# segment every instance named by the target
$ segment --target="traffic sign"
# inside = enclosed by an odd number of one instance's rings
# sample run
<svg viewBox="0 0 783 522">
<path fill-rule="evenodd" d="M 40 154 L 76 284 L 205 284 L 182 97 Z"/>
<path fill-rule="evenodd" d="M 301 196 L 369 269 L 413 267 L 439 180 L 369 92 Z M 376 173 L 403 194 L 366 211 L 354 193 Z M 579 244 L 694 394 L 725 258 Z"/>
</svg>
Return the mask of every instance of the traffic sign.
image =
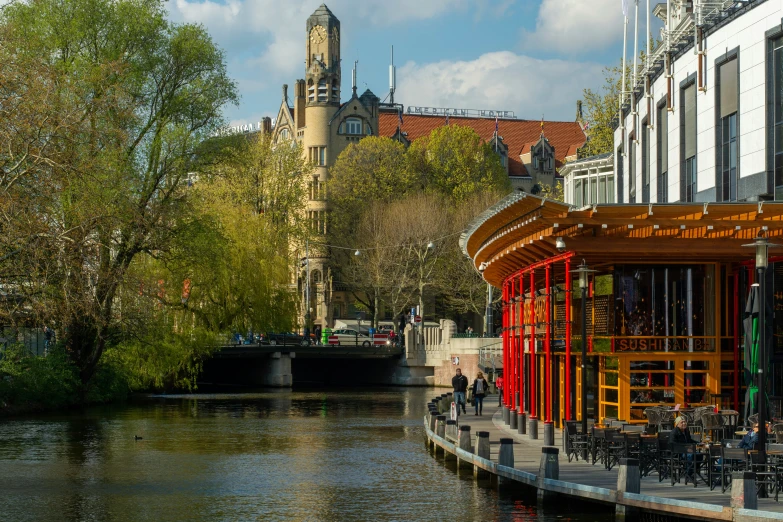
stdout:
<svg viewBox="0 0 783 522">
<path fill-rule="evenodd" d="M 373 344 L 376 346 L 383 346 L 387 344 L 388 340 L 388 335 L 384 334 L 373 334 Z"/>
<path fill-rule="evenodd" d="M 414 322 L 415 324 L 419 324 L 423 321 L 422 320 L 420 315 L 416 315 L 414 318 Z"/>
<path fill-rule="evenodd" d="M 339 337 L 335 335 L 333 335 L 328 337 L 328 344 L 331 345 L 339 345 Z"/>
</svg>

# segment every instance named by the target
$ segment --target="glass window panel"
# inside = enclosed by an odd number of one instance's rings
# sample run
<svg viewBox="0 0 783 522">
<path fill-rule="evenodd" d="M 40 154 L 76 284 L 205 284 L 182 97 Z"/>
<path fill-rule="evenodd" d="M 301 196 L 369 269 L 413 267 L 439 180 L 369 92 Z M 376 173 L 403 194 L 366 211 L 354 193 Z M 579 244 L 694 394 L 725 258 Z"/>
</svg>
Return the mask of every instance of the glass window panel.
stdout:
<svg viewBox="0 0 783 522">
<path fill-rule="evenodd" d="M 709 370 L 710 365 L 708 361 L 684 361 L 684 369 L 689 370 Z"/>
<path fill-rule="evenodd" d="M 598 198 L 597 203 L 606 203 L 606 176 L 601 176 L 598 180 Z"/>
<path fill-rule="evenodd" d="M 590 181 L 591 195 L 590 204 L 595 204 L 597 201 L 597 178 L 592 178 Z"/>
<path fill-rule="evenodd" d="M 630 383 L 631 387 L 669 387 L 674 386 L 675 380 L 674 373 L 657 373 L 652 372 L 648 373 L 630 373 Z"/>
<path fill-rule="evenodd" d="M 660 389 L 642 390 L 631 390 L 630 394 L 631 402 L 634 403 L 650 403 L 654 404 L 663 403 L 674 403 L 674 388 L 664 390 Z"/>
<path fill-rule="evenodd" d="M 619 396 L 618 391 L 619 390 L 615 389 L 608 388 L 603 390 L 604 392 L 604 401 L 606 402 L 617 403 Z"/>
<path fill-rule="evenodd" d="M 607 191 L 608 197 L 607 202 L 609 203 L 613 203 L 615 202 L 614 189 L 614 176 L 608 176 L 607 179 Z"/>
<path fill-rule="evenodd" d="M 783 37 L 773 41 L 773 70 L 774 92 L 774 116 L 776 124 L 783 122 Z"/>
<path fill-rule="evenodd" d="M 644 370 L 644 371 L 667 370 L 674 370 L 674 361 L 631 361 L 630 366 L 631 370 L 639 371 Z"/>
<path fill-rule="evenodd" d="M 707 387 L 707 374 L 703 373 L 686 373 L 684 376 L 684 383 L 685 387 Z"/>
<path fill-rule="evenodd" d="M 684 396 L 686 404 L 701 403 L 706 403 L 710 402 L 710 394 L 709 390 L 685 390 Z"/>
</svg>

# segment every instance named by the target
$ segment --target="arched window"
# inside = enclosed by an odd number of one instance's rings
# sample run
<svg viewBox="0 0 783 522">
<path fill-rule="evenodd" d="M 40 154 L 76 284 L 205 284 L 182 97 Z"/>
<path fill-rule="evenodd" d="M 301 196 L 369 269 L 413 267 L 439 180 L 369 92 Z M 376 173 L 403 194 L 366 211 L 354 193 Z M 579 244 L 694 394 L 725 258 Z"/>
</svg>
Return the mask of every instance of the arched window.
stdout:
<svg viewBox="0 0 783 522">
<path fill-rule="evenodd" d="M 311 102 L 315 101 L 315 93 L 314 84 L 312 80 L 312 79 L 308 81 L 308 101 Z"/>
<path fill-rule="evenodd" d="M 357 118 L 348 118 L 345 122 L 345 134 L 360 135 L 362 134 L 362 121 Z"/>
<path fill-rule="evenodd" d="M 291 136 L 288 128 L 285 128 L 280 131 L 277 142 L 281 142 L 289 140 Z"/>
</svg>

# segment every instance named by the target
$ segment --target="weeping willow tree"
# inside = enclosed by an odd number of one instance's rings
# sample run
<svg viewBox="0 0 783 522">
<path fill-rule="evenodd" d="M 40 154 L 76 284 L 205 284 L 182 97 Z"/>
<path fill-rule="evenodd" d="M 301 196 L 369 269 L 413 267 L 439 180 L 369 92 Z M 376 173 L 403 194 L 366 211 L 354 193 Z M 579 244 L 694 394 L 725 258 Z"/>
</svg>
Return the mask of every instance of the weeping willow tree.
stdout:
<svg viewBox="0 0 783 522">
<path fill-rule="evenodd" d="M 172 249 L 138 259 L 132 275 L 139 281 L 137 291 L 130 285 L 123 301 L 128 306 L 129 332 L 144 332 L 122 343 L 119 357 L 134 377 L 136 386 L 162 386 L 191 387 L 201 368 L 201 362 L 232 332 L 286 331 L 296 327 L 298 296 L 290 283 L 296 260 L 293 246 L 303 241 L 307 232 L 304 219 L 305 182 L 311 175 L 311 166 L 303 160 L 301 147 L 294 142 L 274 145 L 265 134 L 229 140 L 217 161 L 197 176 L 192 176 L 188 196 L 193 212 L 181 224 L 178 240 Z"/>
</svg>

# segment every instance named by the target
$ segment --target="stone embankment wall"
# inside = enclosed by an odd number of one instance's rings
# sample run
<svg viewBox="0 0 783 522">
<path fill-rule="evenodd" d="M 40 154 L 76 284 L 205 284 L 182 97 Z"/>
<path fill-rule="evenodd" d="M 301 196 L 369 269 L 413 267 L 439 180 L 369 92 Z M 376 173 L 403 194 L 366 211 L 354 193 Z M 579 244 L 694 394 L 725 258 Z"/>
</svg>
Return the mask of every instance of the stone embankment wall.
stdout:
<svg viewBox="0 0 783 522">
<path fill-rule="evenodd" d="M 500 347 L 501 338 L 482 338 L 476 337 L 468 338 L 454 337 L 456 330 L 456 322 L 442 318 L 438 327 L 415 328 L 409 325 L 405 332 L 405 351 L 393 378 L 394 384 L 407 385 L 451 386 L 451 380 L 455 373 L 456 368 L 460 367 L 471 383 L 480 369 L 479 360 L 481 350 L 488 347 Z"/>
</svg>

